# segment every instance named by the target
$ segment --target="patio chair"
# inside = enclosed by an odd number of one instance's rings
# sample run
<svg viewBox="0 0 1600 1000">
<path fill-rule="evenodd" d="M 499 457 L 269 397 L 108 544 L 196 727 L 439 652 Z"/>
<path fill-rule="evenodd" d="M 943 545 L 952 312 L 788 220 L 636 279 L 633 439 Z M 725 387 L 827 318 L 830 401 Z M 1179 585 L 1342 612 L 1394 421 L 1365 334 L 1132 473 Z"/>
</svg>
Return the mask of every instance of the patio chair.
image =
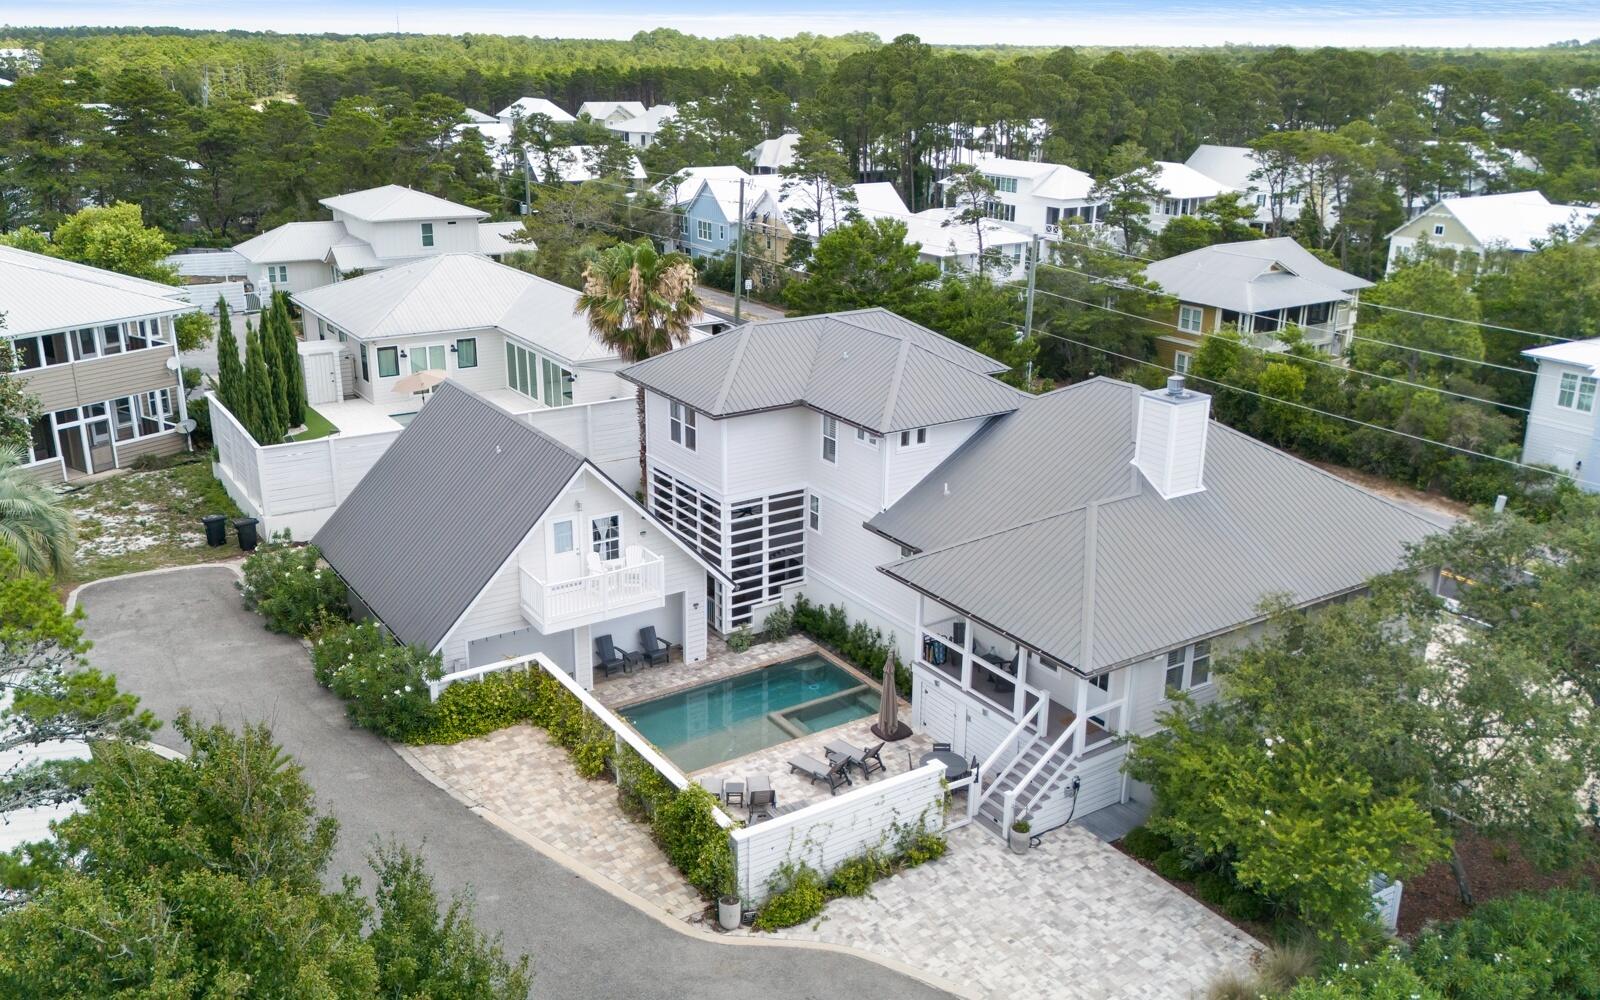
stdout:
<svg viewBox="0 0 1600 1000">
<path fill-rule="evenodd" d="M 836 762 L 824 763 L 806 754 L 798 754 L 788 762 L 792 772 L 798 772 L 808 777 L 813 785 L 819 780 L 825 781 L 829 786 L 831 794 L 835 794 L 840 786 L 852 784 L 848 774 L 848 761 L 843 759 Z"/>
<path fill-rule="evenodd" d="M 608 678 L 617 672 L 625 672 L 629 664 L 628 652 L 619 650 L 614 646 L 612 638 L 609 634 L 598 636 L 594 641 L 595 653 Z"/>
<path fill-rule="evenodd" d="M 642 627 L 639 632 L 640 656 L 642 661 L 651 666 L 658 666 L 668 662 L 671 644 L 657 636 L 655 626 Z"/>
<path fill-rule="evenodd" d="M 753 823 L 765 818 L 770 818 L 774 815 L 775 804 L 775 794 L 771 788 L 765 789 L 753 789 L 749 791 L 747 806 L 749 821 Z"/>
<path fill-rule="evenodd" d="M 825 754 L 831 762 L 837 759 L 842 759 L 848 765 L 861 769 L 863 750 L 842 739 L 835 739 L 828 742 L 825 747 Z"/>
<path fill-rule="evenodd" d="M 860 768 L 865 778 L 876 771 L 887 771 L 886 767 L 880 756 L 887 742 L 881 740 L 878 744 L 862 752 L 860 759 Z"/>
<path fill-rule="evenodd" d="M 696 783 L 712 795 L 720 802 L 723 795 L 724 778 L 717 776 L 705 775 L 697 778 Z"/>
</svg>

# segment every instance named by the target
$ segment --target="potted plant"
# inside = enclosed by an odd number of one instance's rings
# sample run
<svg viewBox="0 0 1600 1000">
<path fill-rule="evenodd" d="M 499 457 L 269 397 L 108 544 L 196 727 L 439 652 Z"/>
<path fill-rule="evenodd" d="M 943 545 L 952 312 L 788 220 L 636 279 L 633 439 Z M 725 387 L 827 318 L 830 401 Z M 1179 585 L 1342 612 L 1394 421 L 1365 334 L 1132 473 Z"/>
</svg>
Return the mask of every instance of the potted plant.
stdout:
<svg viewBox="0 0 1600 1000">
<path fill-rule="evenodd" d="M 1020 818 L 1012 823 L 1008 836 L 1009 847 L 1012 852 L 1019 855 L 1024 854 L 1028 851 L 1031 845 L 1030 837 L 1031 823 L 1025 818 Z"/>
<path fill-rule="evenodd" d="M 743 915 L 742 899 L 737 893 L 736 881 L 730 872 L 721 879 L 721 891 L 718 896 L 717 909 L 719 926 L 726 931 L 736 930 L 741 926 Z"/>
</svg>

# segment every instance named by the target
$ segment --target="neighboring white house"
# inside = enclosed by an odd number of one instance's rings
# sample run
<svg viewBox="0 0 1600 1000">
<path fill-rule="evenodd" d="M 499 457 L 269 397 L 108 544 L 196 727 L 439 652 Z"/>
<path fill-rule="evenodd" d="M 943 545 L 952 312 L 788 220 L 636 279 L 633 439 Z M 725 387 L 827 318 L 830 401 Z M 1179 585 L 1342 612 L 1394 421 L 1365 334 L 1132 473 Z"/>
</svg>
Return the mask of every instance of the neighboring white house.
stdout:
<svg viewBox="0 0 1600 1000">
<path fill-rule="evenodd" d="M 555 148 L 547 155 L 531 149 L 524 151 L 528 166 L 534 177 L 545 183 L 581 183 L 597 179 L 601 150 L 588 144 Z M 640 185 L 646 178 L 645 170 L 637 155 L 629 152 L 627 163 L 617 177 Z"/>
<path fill-rule="evenodd" d="M 1387 270 L 1392 272 L 1420 248 L 1427 247 L 1479 257 L 1497 249 L 1521 254 L 1535 251 L 1537 243 L 1549 240 L 1553 228 L 1582 232 L 1592 226 L 1600 210 L 1590 206 L 1552 204 L 1537 190 L 1470 197 L 1443 199 L 1390 233 Z"/>
<path fill-rule="evenodd" d="M 681 208 L 693 200 L 699 193 L 702 181 L 709 180 L 744 180 L 753 181 L 753 176 L 741 167 L 733 165 L 688 166 L 651 188 L 669 208 Z"/>
<path fill-rule="evenodd" d="M 1217 182 L 1225 189 L 1239 192 L 1245 196 L 1244 202 L 1255 206 L 1254 224 L 1263 228 L 1270 226 L 1274 217 L 1274 200 L 1269 182 L 1254 175 L 1261 169 L 1254 151 L 1248 147 L 1200 144 L 1185 162 L 1186 166 Z M 1290 185 L 1291 190 L 1279 194 L 1279 215 L 1292 219 L 1297 215 L 1303 194 L 1304 180 L 1300 179 Z"/>
<path fill-rule="evenodd" d="M 1090 197 L 1096 182 L 1090 175 L 1067 165 L 980 155 L 972 160 L 973 164 L 995 186 L 995 195 L 987 208 L 989 216 L 1037 235 L 1054 237 L 1060 235 L 1062 224 L 1096 224 L 1103 213 L 1104 205 Z"/>
<path fill-rule="evenodd" d="M 382 622 L 399 641 L 441 654 L 447 673 L 528 653 L 543 653 L 587 688 L 593 685 L 596 637 L 610 635 L 619 649 L 639 650 L 640 630 L 651 626 L 659 639 L 681 648 L 685 663 L 706 657 L 706 578 L 720 572 L 660 524 L 589 460 L 459 385 L 446 381 L 314 536 L 323 556 L 350 588 L 352 609 Z"/>
<path fill-rule="evenodd" d="M 540 115 L 547 117 L 554 124 L 569 124 L 575 122 L 576 118 L 548 99 L 533 97 L 522 97 L 498 112 L 495 117 L 502 123 L 509 126 L 513 121 L 519 118 L 524 120 Z"/>
<path fill-rule="evenodd" d="M 1154 187 L 1161 193 L 1150 203 L 1149 224 L 1153 231 L 1160 232 L 1173 218 L 1196 215 L 1204 205 L 1219 195 L 1232 192 L 1236 189 L 1185 164 L 1166 161 L 1155 161 Z"/>
<path fill-rule="evenodd" d="M 660 130 L 666 123 L 676 117 L 677 111 L 674 105 L 661 104 L 650 108 L 640 115 L 620 121 L 606 123 L 606 127 L 621 136 L 626 145 L 642 149 L 653 145 Z"/>
<path fill-rule="evenodd" d="M 761 142 L 746 152 L 752 163 L 752 171 L 757 174 L 767 175 L 779 173 L 785 167 L 792 166 L 795 160 L 795 147 L 800 137 L 799 133 L 790 132 Z"/>
<path fill-rule="evenodd" d="M 140 457 L 175 453 L 189 446 L 183 426 L 187 417 L 173 320 L 196 309 L 188 300 L 189 290 L 0 245 L 0 338 L 10 342 L 24 391 L 37 400 L 39 414 L 31 423 L 31 439 L 23 466 L 40 480 L 69 481 L 133 464 Z"/>
<path fill-rule="evenodd" d="M 586 101 L 581 104 L 577 112 L 578 117 L 587 116 L 595 122 L 607 125 L 624 121 L 643 115 L 646 110 L 644 105 L 637 101 Z"/>
<path fill-rule="evenodd" d="M 1587 490 L 1600 492 L 1600 409 L 1596 397 L 1600 387 L 1600 338 L 1531 348 L 1521 353 L 1537 363 L 1538 368 L 1521 460 L 1525 463 L 1551 465 L 1577 478 L 1578 485 Z"/>
<path fill-rule="evenodd" d="M 1139 794 L 1119 771 L 1126 747 L 1115 737 L 1152 731 L 1170 688 L 1212 698 L 1211 657 L 1255 633 L 1263 596 L 1279 592 L 1308 607 L 1356 592 L 1441 526 L 1209 419 L 1209 397 L 1175 386 L 1153 392 L 1102 377 L 1035 398 L 997 381 L 998 363 L 881 309 L 754 324 L 625 369 L 622 376 L 646 389 L 650 510 L 721 572 L 707 577 L 711 626 L 722 631 L 761 621 L 772 606 L 800 594 L 883 630 L 914 670 L 914 725 L 986 765 L 976 791 L 980 817 L 992 828 L 1023 812 L 1041 829 Z"/>
<path fill-rule="evenodd" d="M 976 272 L 979 264 L 979 227 L 982 231 L 982 251 L 987 260 L 986 265 L 997 278 L 1005 279 L 1025 266 L 1027 249 L 1033 238 L 1023 228 L 985 217 L 979 224 L 956 220 L 957 210 L 950 208 L 931 208 L 918 213 L 910 213 L 892 183 L 878 182 L 854 185 L 857 199 L 853 210 L 868 219 L 892 219 L 906 226 L 905 243 L 919 245 L 919 260 L 938 265 L 942 274 Z"/>
<path fill-rule="evenodd" d="M 488 213 L 399 185 L 386 185 L 320 200 L 333 216 L 332 220 L 287 223 L 235 246 L 233 250 L 247 261 L 250 289 L 262 297 L 269 291 L 301 292 L 335 282 L 346 276 L 379 270 L 421 258 L 448 253 L 466 252 L 497 256 L 526 246 L 509 243 L 507 236 L 521 229 L 520 223 L 488 223 Z"/>
</svg>

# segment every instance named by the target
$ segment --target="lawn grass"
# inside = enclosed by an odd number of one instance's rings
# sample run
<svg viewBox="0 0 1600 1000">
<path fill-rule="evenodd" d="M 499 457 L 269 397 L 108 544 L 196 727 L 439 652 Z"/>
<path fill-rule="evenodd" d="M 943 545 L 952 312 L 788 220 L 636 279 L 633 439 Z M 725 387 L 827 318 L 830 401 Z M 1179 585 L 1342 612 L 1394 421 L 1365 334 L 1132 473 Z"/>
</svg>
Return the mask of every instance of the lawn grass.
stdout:
<svg viewBox="0 0 1600 1000">
<path fill-rule="evenodd" d="M 306 429 L 302 432 L 290 436 L 290 441 L 303 442 L 326 437 L 338 433 L 338 428 L 312 407 L 307 406 L 305 413 Z"/>
<path fill-rule="evenodd" d="M 75 562 L 61 580 L 64 587 L 131 572 L 216 561 L 241 554 L 230 530 L 228 545 L 212 549 L 206 545 L 201 517 L 215 512 L 233 518 L 243 515 L 211 472 L 209 453 L 202 452 L 163 459 L 145 471 L 131 471 L 70 490 L 64 495 L 63 503 L 76 514 L 79 539 Z"/>
</svg>

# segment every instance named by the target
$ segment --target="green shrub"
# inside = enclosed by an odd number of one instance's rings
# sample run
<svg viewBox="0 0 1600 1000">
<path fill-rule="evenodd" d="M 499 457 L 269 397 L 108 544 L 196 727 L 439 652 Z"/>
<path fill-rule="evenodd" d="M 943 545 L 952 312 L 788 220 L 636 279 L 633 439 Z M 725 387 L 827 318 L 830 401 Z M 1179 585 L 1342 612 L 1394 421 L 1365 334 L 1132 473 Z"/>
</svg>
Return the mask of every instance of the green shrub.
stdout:
<svg viewBox="0 0 1600 1000">
<path fill-rule="evenodd" d="M 1441 995 L 1464 1000 L 1495 1000 L 1505 997 L 1552 1000 L 1559 998 L 1600 997 L 1600 895 L 1592 889 L 1562 889 L 1543 894 L 1524 894 L 1479 905 L 1470 916 L 1422 935 L 1414 944 L 1408 962 L 1418 975 Z"/>
<path fill-rule="evenodd" d="M 391 640 L 375 622 L 356 623 L 324 617 L 313 630 L 311 638 L 311 655 L 315 679 L 323 687 L 331 687 L 336 672 L 359 658 L 363 659 L 391 644 Z"/>
<path fill-rule="evenodd" d="M 1129 831 L 1124 837 L 1122 843 L 1123 848 L 1129 855 L 1142 860 L 1153 862 L 1162 854 L 1174 848 L 1171 841 L 1163 835 L 1144 826 L 1139 826 Z"/>
<path fill-rule="evenodd" d="M 440 657 L 417 647 L 386 642 L 377 648 L 366 648 L 343 664 L 334 666 L 330 671 L 329 688 L 346 702 L 347 715 L 357 724 L 388 739 L 402 741 L 416 741 L 431 728 L 434 718 L 434 705 L 430 699 L 427 681 L 441 676 Z"/>
<path fill-rule="evenodd" d="M 1234 882 L 1222 873 L 1214 871 L 1204 871 L 1195 876 L 1194 883 L 1196 894 L 1202 900 L 1213 905 L 1223 906 L 1236 890 Z"/>
<path fill-rule="evenodd" d="M 941 834 L 918 827 L 909 827 L 902 834 L 896 846 L 897 860 L 905 867 L 914 867 L 941 857 L 947 852 L 948 843 Z"/>
<path fill-rule="evenodd" d="M 808 866 L 781 866 L 771 885 L 773 892 L 757 913 L 754 925 L 757 930 L 773 930 L 798 925 L 814 918 L 822 912 L 826 902 L 822 878 Z"/>
<path fill-rule="evenodd" d="M 1164 878 L 1170 881 L 1186 880 L 1191 876 L 1182 853 L 1174 849 L 1165 851 L 1155 859 L 1155 869 Z"/>
<path fill-rule="evenodd" d="M 532 670 L 515 670 L 484 675 L 481 680 L 455 683 L 445 688 L 435 706 L 433 723 L 418 741 L 433 744 L 450 744 L 484 735 L 526 720 L 533 714 L 532 703 L 537 694 L 537 680 Z"/>
<path fill-rule="evenodd" d="M 731 848 L 727 830 L 719 825 L 714 814 L 718 801 L 698 785 L 692 784 L 656 807 L 651 826 L 667 856 L 691 884 L 710 897 L 730 891 L 734 873 Z"/>
<path fill-rule="evenodd" d="M 327 617 L 347 617 L 346 586 L 332 570 L 319 566 L 320 552 L 315 546 L 296 547 L 282 544 L 269 544 L 261 547 L 245 561 L 240 589 L 246 607 L 262 614 L 268 628 L 277 632 L 308 635 Z"/>
<path fill-rule="evenodd" d="M 1224 899 L 1221 905 L 1228 917 L 1236 921 L 1247 922 L 1259 922 L 1265 920 L 1270 916 L 1272 908 L 1270 903 L 1262 897 L 1247 889 L 1237 888 Z"/>
<path fill-rule="evenodd" d="M 848 860 L 835 869 L 829 881 L 828 890 L 834 896 L 858 897 L 866 894 L 872 883 L 893 872 L 892 862 L 877 850 L 870 850 L 864 854 Z"/>
<path fill-rule="evenodd" d="M 755 641 L 751 632 L 747 628 L 741 627 L 726 635 L 725 641 L 728 648 L 735 653 L 742 653 L 751 647 Z"/>
<path fill-rule="evenodd" d="M 769 612 L 763 624 L 761 635 L 764 640 L 773 641 L 786 637 L 794 630 L 795 620 L 794 612 L 787 606 L 780 604 Z"/>
<path fill-rule="evenodd" d="M 653 766 L 625 743 L 618 746 L 613 762 L 617 777 L 619 797 L 626 803 L 634 807 L 647 818 L 652 818 L 660 807 L 670 802 L 677 793 L 676 788 Z"/>
<path fill-rule="evenodd" d="M 862 672 L 876 680 L 882 680 L 883 668 L 893 649 L 880 630 L 870 627 L 865 622 L 850 623 L 842 606 L 830 605 L 825 608 L 810 602 L 800 594 L 791 615 L 794 630 L 831 649 Z M 896 658 L 894 682 L 897 690 L 903 697 L 911 694 L 911 671 Z"/>
</svg>

